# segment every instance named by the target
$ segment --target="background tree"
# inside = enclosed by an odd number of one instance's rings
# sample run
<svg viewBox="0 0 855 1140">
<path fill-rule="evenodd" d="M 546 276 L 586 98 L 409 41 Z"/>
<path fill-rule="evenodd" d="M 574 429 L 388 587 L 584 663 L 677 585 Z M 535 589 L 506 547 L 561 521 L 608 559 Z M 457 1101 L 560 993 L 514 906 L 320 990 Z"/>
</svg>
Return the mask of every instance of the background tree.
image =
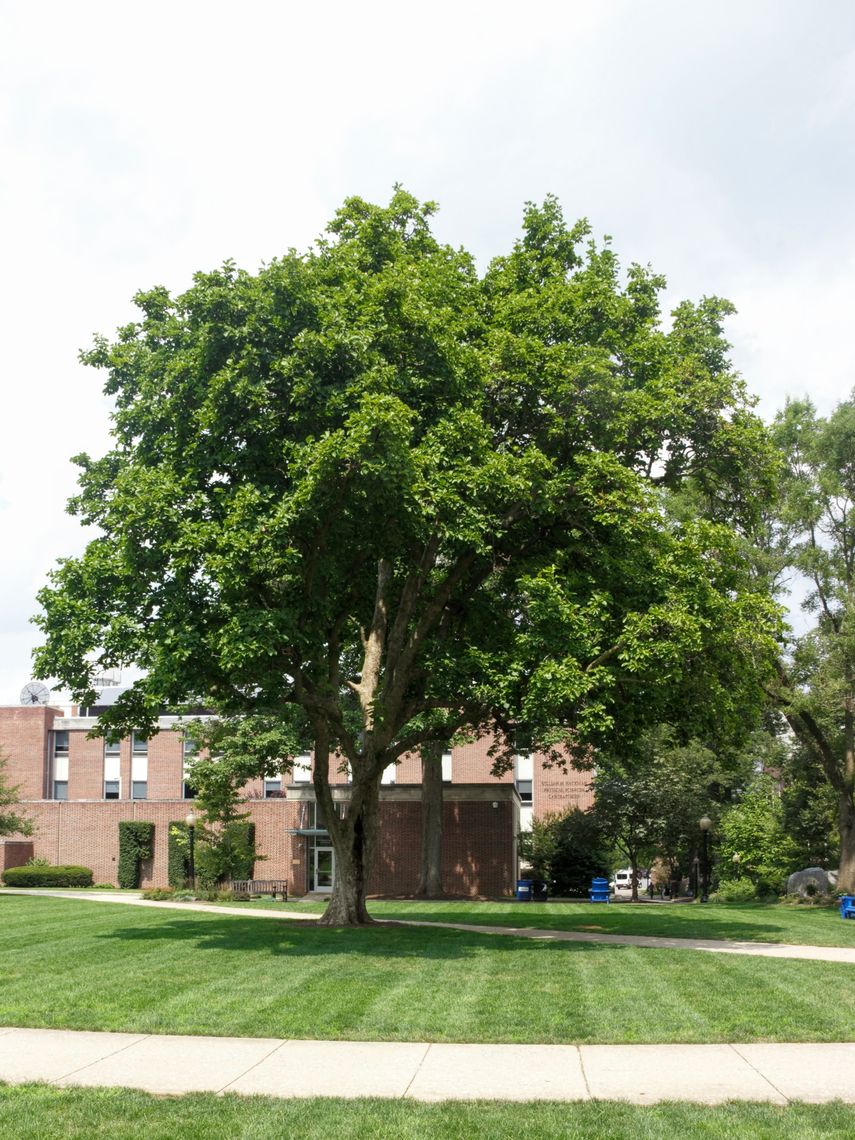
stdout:
<svg viewBox="0 0 855 1140">
<path fill-rule="evenodd" d="M 849 397 L 826 419 L 818 417 L 810 401 L 790 401 L 775 420 L 773 436 L 785 455 L 786 467 L 778 519 L 787 564 L 800 572 L 810 585 L 803 607 L 816 619 L 813 628 L 792 642 L 792 652 L 778 663 L 778 684 L 772 694 L 796 737 L 836 795 L 840 853 L 839 890 L 855 893 L 855 398 Z"/>
<path fill-rule="evenodd" d="M 520 855 L 530 866 L 534 879 L 546 883 L 554 894 L 561 896 L 586 896 L 594 876 L 607 874 L 612 868 L 612 852 L 604 839 L 596 814 L 575 808 L 564 813 L 547 815 L 533 820 L 531 831 L 520 834 Z"/>
<path fill-rule="evenodd" d="M 429 231 L 432 210 L 398 189 L 387 208 L 349 199 L 315 249 L 282 257 L 252 276 L 226 264 L 174 299 L 161 287 L 136 296 L 142 317 L 83 356 L 107 373 L 106 393 L 114 398 L 113 449 L 100 460 L 79 456 L 81 490 L 70 509 L 101 532 L 81 558 L 63 561 L 40 597 L 46 644 L 37 654 L 37 671 L 58 678 L 88 704 L 95 671 L 132 660 L 146 673 L 101 719 L 107 731 L 151 730 L 159 709 L 200 697 L 224 715 L 281 716 L 296 705 L 308 719 L 315 748 L 314 788 L 337 855 L 334 886 L 325 923 L 368 922 L 364 896 L 376 839 L 381 772 L 400 756 L 466 726 L 473 732 L 500 730 L 495 769 L 512 764 L 514 725 L 528 724 L 535 744 L 600 738 L 627 729 L 683 708 L 692 722 L 738 720 L 755 699 L 774 622 L 767 600 L 746 588 L 732 533 L 717 521 L 682 521 L 669 514 L 663 495 L 691 476 L 725 512 L 750 511 L 768 468 L 768 447 L 741 382 L 729 367 L 721 323 L 731 308 L 715 298 L 677 307 L 668 333 L 658 321 L 662 277 L 632 265 L 623 283 L 614 253 L 591 242 L 586 223 L 567 228 L 555 200 L 526 208 L 522 238 L 479 279 L 469 254 L 439 244 Z M 344 820 L 334 814 L 328 771 L 349 762 L 352 797 Z"/>
<path fill-rule="evenodd" d="M 792 746 L 785 748 L 780 767 L 782 822 L 785 833 L 792 838 L 798 850 L 795 866 L 789 871 L 815 866 L 831 869 L 838 867 L 840 857 L 837 800 L 834 790 L 825 778 L 814 757 L 801 743 L 794 741 Z"/>
<path fill-rule="evenodd" d="M 780 789 L 775 779 L 767 773 L 756 774 L 739 801 L 722 816 L 718 829 L 719 874 L 722 879 L 745 877 L 750 879 L 759 895 L 783 893 L 788 875 L 799 866 L 799 852 L 797 842 L 785 831 Z"/>
<path fill-rule="evenodd" d="M 693 739 L 682 745 L 673 726 L 659 725 L 643 732 L 632 748 L 616 753 L 606 752 L 597 758 L 597 771 L 594 779 L 595 801 L 594 813 L 604 832 L 624 854 L 633 870 L 632 897 L 636 902 L 638 869 L 657 858 L 667 864 L 670 881 L 678 886 L 698 853 L 699 832 L 698 821 L 704 815 L 717 816 L 731 786 L 740 781 L 740 764 L 735 756 L 729 768 L 712 750 Z"/>
</svg>

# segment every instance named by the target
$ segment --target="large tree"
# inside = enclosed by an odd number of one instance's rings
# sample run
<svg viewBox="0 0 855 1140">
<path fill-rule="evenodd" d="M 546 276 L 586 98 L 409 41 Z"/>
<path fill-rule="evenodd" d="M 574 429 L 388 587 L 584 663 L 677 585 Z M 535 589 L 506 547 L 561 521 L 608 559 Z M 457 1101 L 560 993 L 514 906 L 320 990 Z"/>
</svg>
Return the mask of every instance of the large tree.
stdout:
<svg viewBox="0 0 855 1140">
<path fill-rule="evenodd" d="M 756 691 L 772 617 L 764 598 L 746 591 L 734 537 L 720 522 L 678 520 L 668 511 L 667 491 L 692 476 L 724 513 L 749 510 L 768 463 L 765 440 L 740 381 L 730 368 L 721 326 L 730 306 L 713 298 L 677 307 L 667 333 L 659 321 L 660 277 L 636 265 L 623 277 L 611 248 L 595 246 L 584 223 L 568 228 L 554 199 L 526 208 L 522 238 L 480 278 L 469 254 L 438 243 L 429 229 L 432 209 L 399 190 L 385 208 L 349 199 L 315 248 L 279 258 L 253 276 L 228 264 L 174 299 L 161 287 L 136 296 L 142 317 L 83 356 L 107 372 L 106 392 L 115 400 L 113 449 L 100 460 L 79 456 L 81 490 L 70 509 L 101 531 L 82 557 L 63 561 L 40 597 L 46 643 L 36 656 L 40 674 L 58 677 L 82 699 L 103 667 L 133 661 L 146 672 L 103 718 L 106 731 L 152 727 L 159 709 L 200 697 L 227 715 L 283 716 L 296 705 L 308 719 L 315 746 L 315 789 L 337 854 L 334 891 L 324 919 L 332 924 L 368 921 L 363 898 L 376 839 L 380 777 L 389 762 L 459 729 L 500 731 L 497 767 L 510 761 L 515 725 L 527 723 L 535 744 L 555 743 L 568 725 L 584 740 L 683 710 L 690 721 L 739 718 Z M 348 762 L 353 779 L 348 812 L 337 817 L 329 785 L 330 766 Z"/>
<path fill-rule="evenodd" d="M 775 420 L 774 435 L 785 456 L 786 466 L 778 518 L 776 553 L 780 561 L 798 570 L 809 585 L 803 606 L 815 623 L 805 634 L 793 640 L 790 653 L 778 662 L 778 683 L 772 695 L 804 749 L 835 793 L 840 843 L 839 890 L 855 893 L 855 394 L 841 403 L 828 418 L 819 417 L 810 400 L 790 401 Z"/>
</svg>

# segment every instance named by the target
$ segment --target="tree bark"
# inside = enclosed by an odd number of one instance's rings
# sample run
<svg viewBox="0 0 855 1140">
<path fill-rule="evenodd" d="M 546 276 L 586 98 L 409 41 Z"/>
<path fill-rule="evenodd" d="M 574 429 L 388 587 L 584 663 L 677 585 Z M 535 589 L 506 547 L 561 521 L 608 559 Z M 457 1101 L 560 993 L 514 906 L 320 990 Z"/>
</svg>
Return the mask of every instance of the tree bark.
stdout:
<svg viewBox="0 0 855 1140">
<path fill-rule="evenodd" d="M 335 867 L 332 893 L 328 906 L 320 920 L 321 925 L 346 926 L 371 924 L 375 921 L 368 914 L 365 899 L 378 830 L 378 796 L 370 794 L 369 780 L 354 786 L 346 818 L 341 820 L 334 816 L 328 820 L 328 827 L 335 853 Z"/>
<path fill-rule="evenodd" d="M 369 924 L 373 922 L 367 911 L 365 897 L 378 830 L 379 802 L 377 787 L 380 781 L 368 778 L 368 770 L 353 773 L 354 782 L 345 818 L 338 817 L 329 782 L 329 767 L 331 759 L 337 763 L 338 758 L 331 754 L 328 726 L 321 716 L 314 719 L 315 737 L 315 759 L 313 779 L 317 804 L 322 810 L 335 854 L 335 864 L 332 893 L 326 909 L 320 920 L 321 925 L 348 926 Z"/>
<path fill-rule="evenodd" d="M 855 801 L 851 788 L 845 788 L 839 792 L 839 808 L 838 812 L 840 839 L 840 860 L 837 890 L 845 894 L 855 894 Z"/>
<path fill-rule="evenodd" d="M 422 782 L 422 849 L 420 877 L 416 892 L 417 896 L 427 898 L 443 898 L 442 850 L 443 822 L 442 741 L 431 741 L 424 744 L 421 750 Z"/>
</svg>

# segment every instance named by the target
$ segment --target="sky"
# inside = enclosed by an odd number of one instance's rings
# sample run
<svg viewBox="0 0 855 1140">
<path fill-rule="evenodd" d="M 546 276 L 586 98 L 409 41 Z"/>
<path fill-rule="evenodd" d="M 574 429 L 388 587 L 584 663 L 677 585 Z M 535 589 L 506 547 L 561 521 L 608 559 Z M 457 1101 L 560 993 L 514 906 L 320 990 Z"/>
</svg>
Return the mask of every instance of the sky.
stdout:
<svg viewBox="0 0 855 1140">
<path fill-rule="evenodd" d="M 729 297 L 739 310 L 728 326 L 733 358 L 767 419 L 791 396 L 809 395 L 824 413 L 855 386 L 855 341 L 850 334 L 855 276 L 855 6 L 847 0 L 696 0 L 570 0 L 543 2 L 326 3 L 309 6 L 277 0 L 124 3 L 0 0 L 0 326 L 3 347 L 0 388 L 0 703 L 17 703 L 40 632 L 30 624 L 37 592 L 58 558 L 79 554 L 89 536 L 64 509 L 77 480 L 71 456 L 107 450 L 110 412 L 101 374 L 79 364 L 79 351 L 134 317 L 133 293 L 158 284 L 180 292 L 195 273 L 230 259 L 250 271 L 289 248 L 308 248 L 347 195 L 387 201 L 396 182 L 441 206 L 434 229 L 441 239 L 473 251 L 482 267 L 513 244 L 525 202 L 556 193 L 568 219 L 588 217 L 596 235 L 610 234 L 622 263 L 649 263 L 668 278 L 666 305 L 711 294 Z"/>
</svg>

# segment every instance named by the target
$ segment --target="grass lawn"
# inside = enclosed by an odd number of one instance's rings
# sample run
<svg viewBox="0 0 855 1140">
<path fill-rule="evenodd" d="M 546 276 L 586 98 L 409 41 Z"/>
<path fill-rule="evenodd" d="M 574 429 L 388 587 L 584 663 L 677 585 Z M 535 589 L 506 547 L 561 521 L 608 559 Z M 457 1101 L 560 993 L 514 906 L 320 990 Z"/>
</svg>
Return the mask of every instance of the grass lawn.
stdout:
<svg viewBox="0 0 855 1140">
<path fill-rule="evenodd" d="M 217 1137 L 280 1140 L 284 1135 L 319 1140 L 339 1135 L 354 1140 L 419 1140 L 432 1139 L 501 1140 L 518 1134 L 530 1140 L 598 1138 L 638 1140 L 701 1135 L 709 1140 L 848 1138 L 855 1134 L 855 1107 L 838 1104 L 777 1106 L 733 1103 L 712 1108 L 681 1103 L 641 1107 L 610 1102 L 568 1104 L 481 1102 L 427 1104 L 386 1100 L 282 1100 L 205 1095 L 162 1098 L 127 1090 L 57 1089 L 42 1085 L 0 1086 L 0 1134 L 22 1140 L 109 1138 L 113 1140 L 186 1140 Z"/>
<path fill-rule="evenodd" d="M 395 926 L 340 930 L 189 911 L 125 907 L 73 900 L 0 894 L 0 1025 L 199 1034 L 371 1040 L 541 1042 L 855 1041 L 855 967 L 843 964 L 776 960 L 594 944 L 548 943 L 446 930 Z"/>
<path fill-rule="evenodd" d="M 855 947 L 855 921 L 842 921 L 837 908 L 801 907 L 778 904 L 621 904 L 600 905 L 555 902 L 541 903 L 459 901 L 387 901 L 371 900 L 368 911 L 375 917 L 566 930 L 587 930 L 617 934 L 639 934 L 672 937 L 778 942 L 790 944 Z M 277 902 L 266 898 L 250 904 L 304 913 L 322 913 L 326 903 Z"/>
</svg>

